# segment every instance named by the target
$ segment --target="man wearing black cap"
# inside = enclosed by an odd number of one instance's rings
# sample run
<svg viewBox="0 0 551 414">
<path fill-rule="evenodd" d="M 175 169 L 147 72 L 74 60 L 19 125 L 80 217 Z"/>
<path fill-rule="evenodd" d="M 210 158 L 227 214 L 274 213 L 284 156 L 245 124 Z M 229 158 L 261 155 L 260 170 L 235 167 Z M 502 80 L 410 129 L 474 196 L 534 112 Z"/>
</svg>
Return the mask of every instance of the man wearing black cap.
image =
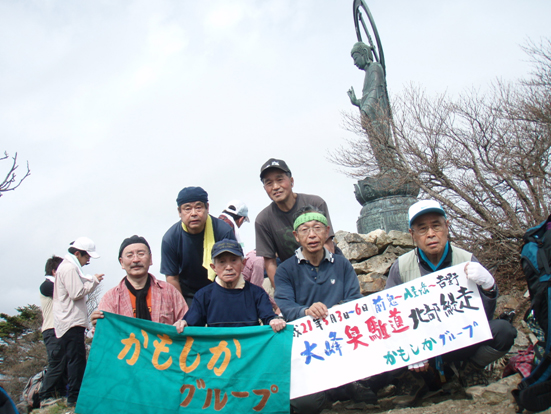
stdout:
<svg viewBox="0 0 551 414">
<path fill-rule="evenodd" d="M 259 213 L 255 222 L 256 246 L 256 255 L 264 258 L 265 268 L 268 276 L 274 287 L 274 278 L 277 267 L 276 259 L 279 258 L 282 262 L 293 256 L 295 251 L 299 246 L 293 234 L 293 217 L 300 208 L 311 205 L 320 209 L 327 218 L 331 230 L 325 245 L 330 252 L 334 252 L 334 245 L 332 239 L 334 235 L 327 206 L 324 200 L 318 196 L 293 192 L 294 179 L 287 164 L 282 160 L 271 158 L 262 165 L 260 173 L 260 178 L 267 194 L 273 202 Z"/>
<path fill-rule="evenodd" d="M 267 294 L 262 288 L 252 284 L 245 280 L 242 274 L 243 266 L 243 250 L 236 240 L 225 239 L 216 243 L 212 249 L 212 259 L 211 268 L 215 271 L 216 277 L 215 282 L 197 292 L 192 305 L 184 320 L 177 322 L 175 326 L 180 334 L 186 326 L 233 327 L 254 326 L 259 325 L 259 319 L 265 325 L 269 325 L 275 333 L 285 328 L 286 323 L 274 313 Z"/>
<path fill-rule="evenodd" d="M 180 191 L 177 198 L 178 212 L 181 220 L 172 226 L 165 234 L 162 241 L 161 260 L 161 273 L 166 274 L 166 280 L 182 293 L 189 307 L 195 292 L 211 283 L 215 277 L 214 271 L 210 268 L 212 247 L 216 241 L 226 238 L 235 240 L 234 232 L 228 224 L 210 215 L 209 215 L 208 193 L 200 187 L 186 187 Z"/>
<path fill-rule="evenodd" d="M 188 309 L 187 305 L 181 294 L 169 283 L 157 280 L 153 275 L 148 272 L 149 268 L 152 264 L 152 257 L 150 247 L 145 238 L 135 235 L 124 240 L 119 249 L 119 262 L 127 274 L 117 286 L 107 291 L 100 301 L 98 309 L 93 312 L 91 316 L 92 323 L 95 325 L 97 318 L 103 318 L 103 311 L 109 312 L 129 317 L 134 317 L 171 325 L 183 318 Z"/>
</svg>

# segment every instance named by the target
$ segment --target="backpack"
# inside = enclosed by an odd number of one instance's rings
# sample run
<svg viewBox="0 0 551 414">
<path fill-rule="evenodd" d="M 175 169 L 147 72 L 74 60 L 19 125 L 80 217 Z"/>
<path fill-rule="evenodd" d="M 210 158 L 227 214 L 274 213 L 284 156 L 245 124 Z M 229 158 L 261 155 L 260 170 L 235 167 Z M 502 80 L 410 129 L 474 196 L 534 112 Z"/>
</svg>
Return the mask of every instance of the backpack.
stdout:
<svg viewBox="0 0 551 414">
<path fill-rule="evenodd" d="M 22 393 L 22 399 L 25 404 L 29 407 L 36 408 L 40 408 L 40 400 L 39 395 L 42 384 L 46 371 L 46 369 L 30 377 Z"/>
<path fill-rule="evenodd" d="M 4 389 L 0 385 L 0 413 L 5 414 L 19 414 L 18 410 L 13 401 Z"/>
<path fill-rule="evenodd" d="M 528 230 L 523 237 L 524 243 L 521 253 L 521 265 L 526 278 L 531 300 L 531 306 L 526 315 L 532 315 L 543 331 L 545 352 L 540 363 L 533 369 L 530 375 L 522 380 L 517 389 L 512 392 L 520 409 L 527 409 L 531 411 L 542 411 L 551 406 L 551 357 L 550 353 L 551 343 L 549 336 L 551 329 L 551 308 L 550 304 L 551 288 L 551 215 L 549 218 L 539 225 Z"/>
</svg>

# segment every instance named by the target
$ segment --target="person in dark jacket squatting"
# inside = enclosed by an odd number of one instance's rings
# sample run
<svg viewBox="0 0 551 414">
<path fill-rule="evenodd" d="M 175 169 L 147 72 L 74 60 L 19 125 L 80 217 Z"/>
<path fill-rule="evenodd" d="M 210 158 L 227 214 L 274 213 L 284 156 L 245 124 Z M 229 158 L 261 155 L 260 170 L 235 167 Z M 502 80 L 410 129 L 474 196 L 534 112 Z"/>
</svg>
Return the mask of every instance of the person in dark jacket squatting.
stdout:
<svg viewBox="0 0 551 414">
<path fill-rule="evenodd" d="M 273 310 L 267 294 L 264 289 L 244 280 L 242 273 L 244 265 L 242 248 L 236 240 L 224 239 L 214 244 L 212 251 L 212 268 L 216 274 L 215 282 L 199 290 L 194 296 L 191 308 L 184 316 L 185 320 L 181 320 L 175 323 L 178 333 L 182 333 L 186 326 L 233 327 L 254 326 L 259 324 L 260 319 L 264 325 L 269 325 L 276 332 L 280 331 L 286 327 L 285 321 L 277 317 Z"/>
<path fill-rule="evenodd" d="M 492 334 L 492 339 L 461 349 L 443 355 L 430 362 L 431 369 L 429 369 L 429 360 L 409 367 L 412 380 L 416 385 L 410 393 L 399 398 L 396 402 L 400 405 L 408 405 L 414 402 L 423 389 L 427 389 L 425 382 L 430 380 L 429 372 L 437 365 L 437 369 L 442 372 L 444 364 L 454 362 L 458 370 L 460 381 L 464 387 L 488 384 L 483 368 L 487 365 L 505 355 L 511 347 L 516 336 L 516 330 L 507 320 L 493 319 L 498 293 L 498 288 L 492 275 L 481 265 L 473 254 L 450 244 L 448 240 L 449 224 L 445 212 L 436 200 L 422 200 L 409 207 L 409 230 L 417 248 L 399 257 L 391 267 L 386 285 L 387 289 L 451 266 L 467 262 L 465 266 L 466 277 L 477 284 Z"/>
<path fill-rule="evenodd" d="M 275 299 L 286 320 L 291 321 L 306 316 L 316 319 L 328 317 L 328 309 L 340 303 L 352 301 L 363 297 L 360 291 L 359 281 L 351 264 L 344 256 L 331 253 L 324 245 L 328 239 L 330 232 L 329 222 L 321 210 L 311 205 L 307 205 L 296 212 L 293 227 L 293 233 L 299 246 L 294 255 L 278 266 L 275 277 L 276 286 Z M 327 401 L 346 400 L 352 399 L 357 402 L 376 403 L 377 397 L 369 388 L 361 386 L 357 381 L 331 390 L 316 393 L 291 400 L 292 412 L 299 414 L 312 414 L 321 412 Z"/>
</svg>

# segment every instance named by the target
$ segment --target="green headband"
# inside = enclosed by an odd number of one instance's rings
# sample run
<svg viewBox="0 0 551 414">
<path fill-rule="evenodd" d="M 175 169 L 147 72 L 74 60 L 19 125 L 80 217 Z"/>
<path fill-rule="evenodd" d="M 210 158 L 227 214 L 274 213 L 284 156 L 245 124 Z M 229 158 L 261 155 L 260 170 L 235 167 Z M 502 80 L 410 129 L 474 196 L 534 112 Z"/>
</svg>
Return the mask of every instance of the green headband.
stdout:
<svg viewBox="0 0 551 414">
<path fill-rule="evenodd" d="M 319 213 L 315 212 L 308 212 L 298 217 L 295 221 L 293 227 L 295 231 L 300 225 L 313 220 L 320 222 L 326 226 L 328 226 L 328 222 L 325 216 Z"/>
</svg>

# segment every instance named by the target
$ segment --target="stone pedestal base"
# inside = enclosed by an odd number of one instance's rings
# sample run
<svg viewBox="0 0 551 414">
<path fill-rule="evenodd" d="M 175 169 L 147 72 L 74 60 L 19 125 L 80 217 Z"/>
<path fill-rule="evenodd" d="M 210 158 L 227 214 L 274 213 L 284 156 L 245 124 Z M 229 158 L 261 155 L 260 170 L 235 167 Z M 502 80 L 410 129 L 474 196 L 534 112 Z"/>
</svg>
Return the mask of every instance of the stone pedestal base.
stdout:
<svg viewBox="0 0 551 414">
<path fill-rule="evenodd" d="M 406 195 L 390 195 L 392 196 L 383 197 L 370 201 L 363 205 L 357 223 L 357 229 L 359 234 L 367 234 L 374 230 L 381 229 L 388 233 L 389 231 L 394 230 L 408 233 L 408 208 L 417 201 L 417 197 Z"/>
</svg>

